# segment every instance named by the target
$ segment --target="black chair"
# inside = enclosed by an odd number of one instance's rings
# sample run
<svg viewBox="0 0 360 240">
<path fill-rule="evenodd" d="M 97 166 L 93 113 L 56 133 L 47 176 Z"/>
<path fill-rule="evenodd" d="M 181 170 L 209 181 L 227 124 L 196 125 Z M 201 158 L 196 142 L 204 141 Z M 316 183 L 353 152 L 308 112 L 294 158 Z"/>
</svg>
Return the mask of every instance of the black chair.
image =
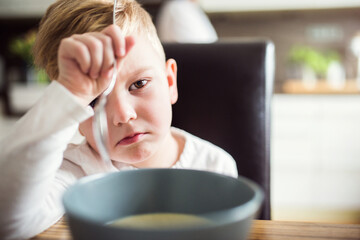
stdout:
<svg viewBox="0 0 360 240">
<path fill-rule="evenodd" d="M 239 175 L 244 176 L 256 182 L 263 188 L 265 195 L 264 205 L 258 217 L 260 219 L 271 219 L 270 198 L 270 104 L 272 93 L 274 74 L 274 46 L 270 41 L 258 39 L 230 40 L 207 44 L 185 44 L 171 43 L 163 44 L 167 58 L 174 58 L 178 64 L 178 83 L 179 97 L 178 101 L 173 107 L 173 125 L 209 141 L 221 147 L 233 156 L 237 163 Z"/>
</svg>

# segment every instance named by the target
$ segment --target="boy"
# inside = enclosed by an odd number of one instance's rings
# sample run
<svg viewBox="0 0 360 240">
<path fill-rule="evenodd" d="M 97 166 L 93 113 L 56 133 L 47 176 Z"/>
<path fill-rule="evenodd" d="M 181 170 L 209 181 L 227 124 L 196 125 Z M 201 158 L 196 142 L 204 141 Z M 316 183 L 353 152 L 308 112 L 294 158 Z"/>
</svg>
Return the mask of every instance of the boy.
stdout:
<svg viewBox="0 0 360 240">
<path fill-rule="evenodd" d="M 134 0 L 123 0 L 118 2 L 116 25 L 112 25 L 113 2 L 106 0 L 58 0 L 50 7 L 42 20 L 34 50 L 36 64 L 45 68 L 51 79 L 55 79 L 46 90 L 43 96 L 27 114 L 19 120 L 11 133 L 0 142 L 0 234 L 4 238 L 27 238 L 37 234 L 54 224 L 63 214 L 61 199 L 62 194 L 67 187 L 83 176 L 102 172 L 141 168 L 190 168 L 216 172 L 236 177 L 237 173 L 235 163 L 231 156 L 219 148 L 182 130 L 171 127 L 171 105 L 177 101 L 176 75 L 177 69 L 175 60 L 171 59 L 166 61 L 163 50 L 150 17 Z M 114 60 L 119 65 L 116 85 L 108 97 L 107 110 L 110 144 L 109 151 L 112 162 L 109 170 L 99 156 L 92 134 L 92 109 L 97 97 L 106 89 L 111 79 Z M 87 141 L 78 145 L 68 144 L 78 128 Z"/>
</svg>

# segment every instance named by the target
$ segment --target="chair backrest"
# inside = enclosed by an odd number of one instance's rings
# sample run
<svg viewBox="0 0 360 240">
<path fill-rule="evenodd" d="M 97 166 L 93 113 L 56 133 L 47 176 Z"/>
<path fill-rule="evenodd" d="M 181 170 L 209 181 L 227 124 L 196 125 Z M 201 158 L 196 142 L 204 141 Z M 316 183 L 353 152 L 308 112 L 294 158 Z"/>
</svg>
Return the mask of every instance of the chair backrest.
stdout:
<svg viewBox="0 0 360 240">
<path fill-rule="evenodd" d="M 260 219 L 271 219 L 270 198 L 270 103 L 272 94 L 274 75 L 274 46 L 270 41 L 258 39 L 238 39 L 229 41 L 224 41 L 208 44 L 185 44 L 171 43 L 163 44 L 167 58 L 174 58 L 178 65 L 178 83 L 179 97 L 178 101 L 173 107 L 173 125 L 209 141 L 221 147 L 233 156 L 236 161 L 239 175 L 244 176 L 256 182 L 263 188 L 265 195 L 264 205 L 258 217 Z"/>
</svg>

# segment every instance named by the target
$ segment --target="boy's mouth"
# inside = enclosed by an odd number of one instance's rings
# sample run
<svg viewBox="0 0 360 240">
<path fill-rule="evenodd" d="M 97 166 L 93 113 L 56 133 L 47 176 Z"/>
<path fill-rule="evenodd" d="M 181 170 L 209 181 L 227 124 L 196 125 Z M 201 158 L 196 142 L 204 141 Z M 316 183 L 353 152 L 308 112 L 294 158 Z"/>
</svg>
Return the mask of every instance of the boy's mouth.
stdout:
<svg viewBox="0 0 360 240">
<path fill-rule="evenodd" d="M 139 141 L 146 133 L 136 133 L 132 134 L 120 140 L 117 144 L 118 145 L 128 145 Z"/>
</svg>

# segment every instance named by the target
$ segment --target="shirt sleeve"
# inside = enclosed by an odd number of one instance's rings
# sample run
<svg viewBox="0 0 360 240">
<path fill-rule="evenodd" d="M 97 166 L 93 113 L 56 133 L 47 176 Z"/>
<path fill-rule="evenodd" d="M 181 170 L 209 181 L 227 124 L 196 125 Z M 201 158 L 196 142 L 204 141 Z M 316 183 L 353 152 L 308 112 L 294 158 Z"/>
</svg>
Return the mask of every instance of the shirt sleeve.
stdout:
<svg viewBox="0 0 360 240">
<path fill-rule="evenodd" d="M 230 154 L 227 153 L 223 155 L 222 160 L 223 163 L 221 169 L 222 174 L 230 176 L 236 178 L 238 177 L 237 166 L 236 167 L 236 162 Z"/>
<path fill-rule="evenodd" d="M 67 163 L 59 170 L 63 160 L 63 154 L 69 142 L 77 131 L 78 124 L 91 116 L 93 112 L 79 104 L 76 98 L 64 87 L 56 81 L 53 81 L 36 104 L 18 121 L 8 135 L 0 140 L 0 236 L 4 239 L 22 239 L 31 237 L 46 229 L 58 220 L 62 216 L 63 211 L 60 199 L 64 189 L 82 174 L 80 169 Z"/>
</svg>

